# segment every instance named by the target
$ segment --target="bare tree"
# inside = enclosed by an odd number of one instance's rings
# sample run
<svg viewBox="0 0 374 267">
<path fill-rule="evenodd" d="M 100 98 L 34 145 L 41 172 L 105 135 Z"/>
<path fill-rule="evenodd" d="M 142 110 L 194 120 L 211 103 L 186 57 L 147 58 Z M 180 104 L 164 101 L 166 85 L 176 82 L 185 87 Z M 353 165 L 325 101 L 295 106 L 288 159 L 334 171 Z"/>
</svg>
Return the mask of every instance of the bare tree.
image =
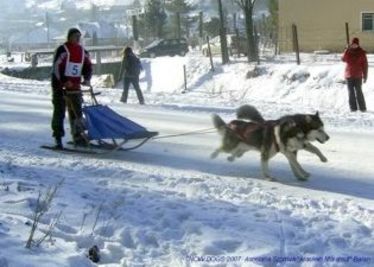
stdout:
<svg viewBox="0 0 374 267">
<path fill-rule="evenodd" d="M 235 0 L 235 1 L 243 11 L 245 18 L 245 24 L 246 32 L 248 43 L 248 52 L 247 54 L 249 63 L 250 62 L 259 60 L 258 59 L 258 51 L 256 45 L 256 38 L 254 32 L 254 26 L 253 15 L 254 7 L 256 0 Z"/>
<path fill-rule="evenodd" d="M 275 55 L 277 55 L 279 51 L 278 48 L 278 32 L 279 20 L 278 16 L 279 10 L 279 4 L 278 0 L 269 0 L 268 3 L 268 7 L 270 14 L 269 21 L 270 25 L 271 40 L 275 48 Z"/>
<path fill-rule="evenodd" d="M 148 32 L 152 37 L 163 38 L 164 36 L 164 27 L 166 23 L 167 15 L 165 12 L 162 1 L 160 0 L 147 0 L 145 7 L 145 12 L 144 16 L 145 20 L 145 25 Z"/>
<path fill-rule="evenodd" d="M 227 42 L 226 31 L 224 17 L 223 12 L 222 1 L 220 0 L 218 0 L 218 6 L 220 18 L 220 36 L 221 48 L 222 64 L 226 64 L 229 63 L 229 58 Z"/>
<path fill-rule="evenodd" d="M 171 27 L 174 31 L 176 34 L 177 38 L 181 38 L 182 36 L 186 36 L 188 39 L 189 33 L 189 27 L 190 21 L 189 23 L 190 17 L 187 15 L 196 8 L 192 5 L 187 2 L 189 1 L 183 0 L 174 0 L 172 1 L 167 1 L 165 2 L 165 6 L 166 10 L 173 14 L 175 14 L 176 20 L 176 22 L 171 25 Z M 184 29 L 182 29 L 182 24 L 183 26 Z"/>
</svg>

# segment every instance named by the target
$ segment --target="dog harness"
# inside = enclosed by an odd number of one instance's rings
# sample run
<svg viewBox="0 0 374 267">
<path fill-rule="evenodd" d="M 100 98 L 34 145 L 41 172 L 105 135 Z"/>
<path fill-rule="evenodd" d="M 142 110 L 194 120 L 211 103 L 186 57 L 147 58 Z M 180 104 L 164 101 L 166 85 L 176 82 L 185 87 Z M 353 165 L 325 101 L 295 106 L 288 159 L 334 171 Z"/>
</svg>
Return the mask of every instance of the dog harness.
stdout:
<svg viewBox="0 0 374 267">
<path fill-rule="evenodd" d="M 247 140 L 249 140 L 256 130 L 260 129 L 264 129 L 266 130 L 270 128 L 274 129 L 275 123 L 274 121 L 267 121 L 259 123 L 252 123 L 244 121 L 238 120 L 233 120 L 227 125 L 229 129 L 231 129 L 234 134 L 242 141 L 247 144 L 250 145 Z M 279 152 L 280 148 L 275 136 L 274 132 L 272 129 L 271 134 L 272 142 L 275 146 L 276 151 Z M 265 136 L 262 137 L 265 138 Z"/>
</svg>

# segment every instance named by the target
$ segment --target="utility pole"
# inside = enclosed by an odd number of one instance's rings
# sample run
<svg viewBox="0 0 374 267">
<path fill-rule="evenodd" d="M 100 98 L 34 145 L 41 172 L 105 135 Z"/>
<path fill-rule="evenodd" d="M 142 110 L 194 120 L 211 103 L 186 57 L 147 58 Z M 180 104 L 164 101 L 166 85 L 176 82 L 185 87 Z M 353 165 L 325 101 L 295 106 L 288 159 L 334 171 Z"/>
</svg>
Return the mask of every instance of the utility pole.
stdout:
<svg viewBox="0 0 374 267">
<path fill-rule="evenodd" d="M 137 17 L 136 15 L 132 15 L 132 19 L 133 35 L 134 41 L 138 42 L 136 41 L 138 41 L 138 36 L 139 36 L 138 32 L 138 28 Z"/>
<path fill-rule="evenodd" d="M 221 0 L 217 0 L 218 2 L 219 13 L 220 21 L 220 34 L 221 50 L 222 60 L 222 64 L 226 64 L 229 63 L 228 47 L 227 46 L 226 32 L 223 13 L 222 1 Z"/>
<path fill-rule="evenodd" d="M 242 50 L 242 41 L 240 39 L 239 30 L 237 26 L 237 13 L 233 13 L 233 28 L 236 38 L 237 42 L 236 44 L 237 56 L 239 59 L 240 55 L 240 54 Z"/>
<path fill-rule="evenodd" d="M 181 37 L 181 23 L 180 12 L 176 12 L 176 16 L 177 32 L 177 38 L 180 39 Z"/>
<path fill-rule="evenodd" d="M 46 11 L 45 20 L 47 35 L 47 45 L 49 48 L 50 38 L 50 23 L 48 11 L 47 13 Z"/>
<path fill-rule="evenodd" d="M 189 39 L 190 37 L 190 19 L 187 15 L 187 18 L 185 20 L 186 34 L 186 38 Z"/>
<path fill-rule="evenodd" d="M 98 10 L 98 6 L 92 3 L 91 4 L 91 21 L 95 22 L 96 20 L 97 22 L 98 16 L 97 17 Z"/>
<path fill-rule="evenodd" d="M 199 36 L 202 40 L 203 36 L 203 13 L 201 10 L 199 13 Z"/>
<path fill-rule="evenodd" d="M 236 33 L 237 29 L 237 13 L 234 12 L 233 15 L 233 32 Z"/>
<path fill-rule="evenodd" d="M 203 37 L 203 13 L 201 10 L 199 13 L 199 47 L 200 51 L 202 49 Z"/>
</svg>

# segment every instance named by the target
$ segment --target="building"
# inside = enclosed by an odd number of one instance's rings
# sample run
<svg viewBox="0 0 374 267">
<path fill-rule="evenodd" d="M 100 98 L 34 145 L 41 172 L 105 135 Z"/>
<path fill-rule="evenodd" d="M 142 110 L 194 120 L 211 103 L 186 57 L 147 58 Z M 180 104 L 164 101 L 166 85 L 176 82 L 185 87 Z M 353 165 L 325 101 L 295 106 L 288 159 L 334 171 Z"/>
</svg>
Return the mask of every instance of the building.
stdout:
<svg viewBox="0 0 374 267">
<path fill-rule="evenodd" d="M 289 52 L 293 50 L 292 39 L 292 23 L 296 24 L 298 32 L 299 46 L 301 52 L 311 52 L 319 50 L 327 50 L 331 52 L 342 52 L 347 44 L 345 23 L 348 23 L 350 39 L 354 37 L 360 38 L 362 46 L 369 52 L 374 52 L 374 0 L 279 0 L 279 27 L 278 32 L 280 52 Z"/>
</svg>

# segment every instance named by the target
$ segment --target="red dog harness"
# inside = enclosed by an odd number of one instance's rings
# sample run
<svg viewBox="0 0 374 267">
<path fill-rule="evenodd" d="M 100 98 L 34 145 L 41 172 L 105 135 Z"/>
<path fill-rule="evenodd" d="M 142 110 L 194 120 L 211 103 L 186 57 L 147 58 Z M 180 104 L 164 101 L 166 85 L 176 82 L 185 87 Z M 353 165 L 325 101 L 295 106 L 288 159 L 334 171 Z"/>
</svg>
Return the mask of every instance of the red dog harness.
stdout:
<svg viewBox="0 0 374 267">
<path fill-rule="evenodd" d="M 269 128 L 269 127 L 273 128 L 275 124 L 275 121 L 267 121 L 260 123 L 254 123 L 238 120 L 234 120 L 227 124 L 228 128 L 232 130 L 235 135 L 246 144 L 250 145 L 247 140 L 250 140 L 253 134 L 256 130 Z M 281 151 L 280 150 L 279 145 L 277 141 L 273 130 L 272 133 L 272 138 L 277 152 Z"/>
</svg>

